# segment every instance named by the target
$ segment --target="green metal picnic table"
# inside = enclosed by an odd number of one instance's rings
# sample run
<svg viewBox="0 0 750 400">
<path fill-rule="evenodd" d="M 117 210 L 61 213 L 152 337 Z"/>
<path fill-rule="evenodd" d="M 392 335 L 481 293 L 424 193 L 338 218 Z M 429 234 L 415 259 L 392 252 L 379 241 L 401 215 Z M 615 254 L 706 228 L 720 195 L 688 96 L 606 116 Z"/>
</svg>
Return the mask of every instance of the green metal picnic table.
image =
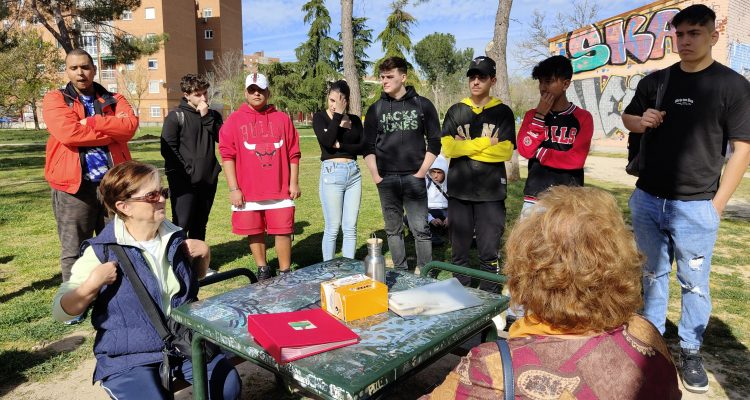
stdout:
<svg viewBox="0 0 750 400">
<path fill-rule="evenodd" d="M 478 333 L 494 328 L 492 318 L 507 308 L 508 298 L 474 289 L 468 289 L 485 302 L 479 306 L 434 316 L 401 317 L 391 311 L 347 323 L 348 327 L 360 336 L 361 341 L 357 344 L 322 353 L 285 364 L 279 364 L 255 342 L 247 330 L 247 316 L 251 314 L 286 312 L 320 307 L 320 283 L 327 280 L 363 273 L 364 267 L 361 261 L 343 258 L 338 258 L 296 270 L 296 271 L 179 307 L 172 312 L 172 317 L 195 332 L 193 343 L 194 399 L 207 399 L 206 374 L 201 342 L 210 341 L 272 372 L 289 387 L 296 387 L 316 397 L 327 399 L 364 399 L 380 395 L 393 383 L 427 366 Z M 389 270 L 385 279 L 390 291 L 400 291 L 434 282 L 432 278 L 403 271 Z"/>
</svg>

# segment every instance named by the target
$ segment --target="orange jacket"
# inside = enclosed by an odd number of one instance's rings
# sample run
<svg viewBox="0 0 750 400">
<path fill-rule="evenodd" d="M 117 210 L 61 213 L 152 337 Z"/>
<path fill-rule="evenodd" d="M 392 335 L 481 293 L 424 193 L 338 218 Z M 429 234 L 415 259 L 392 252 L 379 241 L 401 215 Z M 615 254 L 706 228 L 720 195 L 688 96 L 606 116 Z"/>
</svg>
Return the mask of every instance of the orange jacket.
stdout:
<svg viewBox="0 0 750 400">
<path fill-rule="evenodd" d="M 113 165 L 132 159 L 126 143 L 133 137 L 138 125 L 138 120 L 129 104 L 123 96 L 106 91 L 101 85 L 94 83 L 98 104 L 94 107 L 101 110 L 101 114 L 85 118 L 85 109 L 72 85 L 68 84 L 64 90 L 52 90 L 45 95 L 42 106 L 44 119 L 50 136 L 47 142 L 46 149 L 45 178 L 53 189 L 73 194 L 78 191 L 82 178 L 82 171 L 79 147 L 107 146 Z M 86 125 L 79 123 L 86 118 Z"/>
</svg>

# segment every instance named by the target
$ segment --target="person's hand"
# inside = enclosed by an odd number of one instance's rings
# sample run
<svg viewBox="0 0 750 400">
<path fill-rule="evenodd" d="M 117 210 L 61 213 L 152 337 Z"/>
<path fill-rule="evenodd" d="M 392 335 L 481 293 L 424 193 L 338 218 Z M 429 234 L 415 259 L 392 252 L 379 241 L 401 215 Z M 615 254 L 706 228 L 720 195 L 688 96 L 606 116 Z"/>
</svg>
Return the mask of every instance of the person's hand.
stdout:
<svg viewBox="0 0 750 400">
<path fill-rule="evenodd" d="M 340 148 L 340 143 L 337 141 L 335 141 L 334 145 L 333 143 L 333 148 L 338 149 Z"/>
<path fill-rule="evenodd" d="M 229 192 L 230 201 L 231 205 L 232 205 L 240 209 L 244 208 L 244 197 L 240 189 L 239 188 L 235 190 Z"/>
<path fill-rule="evenodd" d="M 425 178 L 425 174 L 418 171 L 417 173 L 413 174 L 414 177 L 418 179 L 423 179 Z"/>
<path fill-rule="evenodd" d="M 454 136 L 454 140 L 458 141 L 462 141 L 465 140 L 465 137 L 460 134 L 458 134 Z"/>
<path fill-rule="evenodd" d="M 87 124 L 87 119 L 85 118 L 81 120 L 80 119 L 79 123 L 84 126 L 88 125 Z"/>
<path fill-rule="evenodd" d="M 185 250 L 190 260 L 198 259 L 207 257 L 210 253 L 210 250 L 208 246 L 204 241 L 195 239 L 187 239 L 183 242 L 183 246 L 185 246 Z"/>
<path fill-rule="evenodd" d="M 494 136 L 492 137 L 490 137 L 490 143 L 491 145 L 495 145 L 499 142 L 499 138 Z"/>
<path fill-rule="evenodd" d="M 719 216 L 720 218 L 726 206 L 726 203 L 719 201 L 715 198 L 710 201 L 717 212 Z"/>
<path fill-rule="evenodd" d="M 115 262 L 111 261 L 100 265 L 94 268 L 87 279 L 86 283 L 92 287 L 96 288 L 97 290 L 106 284 L 106 285 L 114 283 L 117 278 L 117 268 Z"/>
<path fill-rule="evenodd" d="M 645 129 L 649 128 L 653 129 L 657 127 L 662 124 L 666 113 L 665 111 L 660 111 L 652 108 L 648 108 L 643 114 L 641 118 L 641 126 Z"/>
<path fill-rule="evenodd" d="M 435 227 L 441 227 L 444 225 L 442 220 L 436 218 L 431 221 L 430 220 L 430 224 L 434 226 Z"/>
<path fill-rule="evenodd" d="M 289 188 L 289 194 L 291 199 L 293 200 L 299 198 L 301 195 L 301 191 L 298 183 L 294 182 L 295 183 L 290 183 Z"/>
<path fill-rule="evenodd" d="M 383 180 L 383 178 L 378 174 L 374 176 L 373 175 L 373 180 L 376 185 L 380 184 Z"/>
<path fill-rule="evenodd" d="M 346 109 L 347 105 L 347 102 L 345 96 L 339 92 L 336 93 L 338 94 L 334 96 L 334 112 L 341 114 L 343 114 Z"/>
<path fill-rule="evenodd" d="M 536 112 L 543 115 L 547 115 L 550 111 L 555 101 L 555 99 L 553 95 L 549 93 L 546 93 L 540 96 L 540 100 L 536 108 Z"/>
<path fill-rule="evenodd" d="M 206 101 L 201 100 L 197 106 L 196 105 L 196 110 L 200 113 L 201 117 L 205 116 L 208 113 L 209 107 Z"/>
</svg>

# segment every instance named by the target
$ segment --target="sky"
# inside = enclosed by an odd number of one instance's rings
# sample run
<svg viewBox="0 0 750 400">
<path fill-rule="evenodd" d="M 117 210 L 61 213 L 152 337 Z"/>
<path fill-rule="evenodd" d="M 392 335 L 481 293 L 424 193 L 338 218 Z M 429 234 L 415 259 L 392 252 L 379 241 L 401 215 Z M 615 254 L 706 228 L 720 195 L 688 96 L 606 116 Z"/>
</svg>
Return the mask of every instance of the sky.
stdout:
<svg viewBox="0 0 750 400">
<path fill-rule="evenodd" d="M 418 6 L 410 5 L 405 9 L 418 20 L 411 30 L 412 45 L 433 32 L 450 33 L 455 36 L 457 49 L 473 48 L 475 56 L 484 54 L 484 49 L 493 36 L 494 20 L 497 9 L 497 0 L 431 0 Z M 294 49 L 306 40 L 309 26 L 304 23 L 301 7 L 307 0 L 268 0 L 260 1 L 242 0 L 243 10 L 243 41 L 245 54 L 263 50 L 267 57 L 277 57 L 284 61 L 296 61 Z M 527 74 L 514 60 L 512 55 L 516 45 L 528 31 L 528 23 L 531 19 L 535 8 L 548 13 L 547 21 L 553 21 L 557 8 L 570 6 L 570 0 L 514 0 L 511 11 L 511 20 L 509 28 L 508 65 L 510 74 Z M 374 40 L 384 27 L 386 19 L 391 11 L 389 0 L 354 0 L 354 17 L 368 17 L 367 25 L 373 32 L 374 43 L 366 52 L 371 60 L 376 60 L 383 55 L 380 42 Z M 650 3 L 653 0 L 589 0 L 599 5 L 598 20 L 605 19 Z M 340 23 L 340 0 L 326 0 L 326 5 L 331 17 L 331 37 L 338 38 Z"/>
</svg>

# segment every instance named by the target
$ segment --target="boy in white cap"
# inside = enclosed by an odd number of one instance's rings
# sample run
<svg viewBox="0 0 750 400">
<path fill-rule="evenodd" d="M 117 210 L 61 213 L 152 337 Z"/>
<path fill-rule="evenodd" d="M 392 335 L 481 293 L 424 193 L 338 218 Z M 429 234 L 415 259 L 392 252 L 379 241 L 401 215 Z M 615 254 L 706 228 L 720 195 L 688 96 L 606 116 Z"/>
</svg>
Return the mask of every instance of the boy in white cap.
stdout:
<svg viewBox="0 0 750 400">
<path fill-rule="evenodd" d="M 300 154 L 298 133 L 288 115 L 275 109 L 268 101 L 270 94 L 268 79 L 263 74 L 253 73 L 247 76 L 245 83 L 245 104 L 229 116 L 219 132 L 219 147 L 222 163 L 229 187 L 229 194 L 232 207 L 232 233 L 249 236 L 251 253 L 258 268 L 258 279 L 263 280 L 272 277 L 273 273 L 267 264 L 265 238 L 265 233 L 275 236 L 275 248 L 281 273 L 289 272 L 291 264 L 291 244 L 294 220 L 294 200 L 301 195 L 298 179 Z"/>
</svg>

